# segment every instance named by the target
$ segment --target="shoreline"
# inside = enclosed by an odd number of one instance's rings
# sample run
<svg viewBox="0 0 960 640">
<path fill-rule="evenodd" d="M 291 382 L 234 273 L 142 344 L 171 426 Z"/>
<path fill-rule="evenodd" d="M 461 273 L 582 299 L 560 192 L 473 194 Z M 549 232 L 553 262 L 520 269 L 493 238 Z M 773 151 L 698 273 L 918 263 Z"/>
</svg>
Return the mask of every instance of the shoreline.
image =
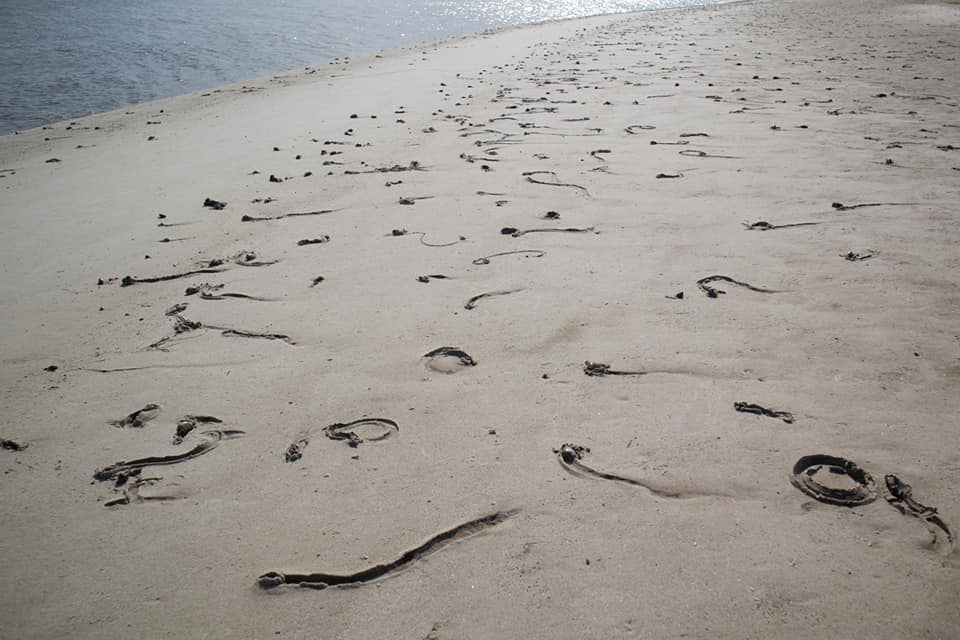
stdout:
<svg viewBox="0 0 960 640">
<path fill-rule="evenodd" d="M 59 127 L 83 126 L 82 120 L 109 116 L 130 115 L 138 109 L 150 107 L 162 108 L 162 103 L 170 101 L 181 102 L 188 98 L 207 97 L 226 92 L 242 92 L 251 88 L 262 90 L 263 86 L 279 80 L 295 80 L 302 75 L 312 75 L 326 71 L 336 74 L 336 65 L 348 65 L 352 63 L 369 63 L 385 57 L 392 58 L 453 44 L 459 41 L 486 38 L 513 31 L 577 21 L 586 21 L 662 11 L 678 11 L 684 8 L 656 9 L 633 12 L 605 14 L 575 18 L 558 19 L 508 26 L 458 35 L 445 36 L 440 38 L 389 48 L 358 53 L 354 55 L 335 58 L 296 68 L 279 71 L 216 86 L 158 98 L 105 111 L 88 113 L 0 135 L 0 140 L 7 136 L 21 136 L 41 130 L 55 130 Z M 727 0 L 719 4 L 748 2 L 752 0 Z"/>
<path fill-rule="evenodd" d="M 409 48 L 441 43 L 447 40 L 486 34 L 493 34 L 499 31 L 522 27 L 543 25 L 570 20 L 596 18 L 652 11 L 667 11 L 692 7 L 674 7 L 639 10 L 632 12 L 610 13 L 600 13 L 595 15 L 567 18 L 548 18 L 540 21 L 483 29 L 466 33 L 457 33 L 375 49 L 362 49 L 350 54 L 324 57 L 320 55 L 314 62 L 272 72 L 254 73 L 245 78 L 157 97 L 100 111 L 91 111 L 21 129 L 16 129 L 0 135 L 16 135 L 37 128 L 54 126 L 96 115 L 127 110 L 137 106 L 194 94 L 199 94 L 236 85 L 254 84 L 278 75 L 287 75 L 307 69 L 319 69 L 326 65 L 356 57 L 364 57 L 377 54 L 382 55 L 390 55 L 394 52 Z M 741 0 L 713 0 L 714 5 Z"/>
<path fill-rule="evenodd" d="M 786 0 L 597 16 L 453 37 L 189 94 L 0 137 L 1 280 L 4 413 L 0 437 L 28 447 L 0 450 L 4 474 L 3 625 L 36 637 L 265 637 L 781 638 L 828 633 L 859 637 L 949 636 L 956 629 L 957 553 L 923 521 L 886 504 L 883 476 L 893 473 L 955 533 L 960 526 L 960 471 L 953 430 L 959 363 L 956 203 L 960 194 L 960 80 L 954 77 L 960 14 L 955 5 L 861 0 Z M 852 507 L 819 501 L 791 474 L 799 460 L 849 460 L 877 484 Z M 358 588 L 300 589 L 290 584 L 325 580 L 362 583 Z"/>
</svg>

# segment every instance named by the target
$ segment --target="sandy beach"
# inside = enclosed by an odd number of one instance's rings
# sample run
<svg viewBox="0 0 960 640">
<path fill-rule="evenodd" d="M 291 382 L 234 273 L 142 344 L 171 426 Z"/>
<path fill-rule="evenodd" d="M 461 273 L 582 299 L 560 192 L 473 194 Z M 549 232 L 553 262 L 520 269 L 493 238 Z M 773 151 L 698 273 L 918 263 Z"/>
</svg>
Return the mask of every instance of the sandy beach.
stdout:
<svg viewBox="0 0 960 640">
<path fill-rule="evenodd" d="M 883 639 L 960 637 L 960 562 L 950 535 L 960 532 L 960 251 L 960 4 L 883 0 L 760 0 L 701 8 L 586 18 L 466 36 L 344 60 L 0 137 L 2 352 L 0 636 L 7 638 L 788 638 L 821 636 Z"/>
</svg>

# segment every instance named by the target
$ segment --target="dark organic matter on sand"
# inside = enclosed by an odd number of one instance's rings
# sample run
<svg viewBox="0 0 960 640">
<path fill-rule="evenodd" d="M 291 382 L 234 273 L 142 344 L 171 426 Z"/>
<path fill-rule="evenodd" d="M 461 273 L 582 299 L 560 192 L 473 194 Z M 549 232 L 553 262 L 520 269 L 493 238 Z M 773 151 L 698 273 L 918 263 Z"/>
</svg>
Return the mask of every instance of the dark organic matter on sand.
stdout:
<svg viewBox="0 0 960 640">
<path fill-rule="evenodd" d="M 383 440 L 398 432 L 399 428 L 395 421 L 383 418 L 365 418 L 346 423 L 335 423 L 324 427 L 323 432 L 328 438 L 336 440 L 346 440 L 351 447 L 355 447 L 364 442 L 371 442 Z M 361 428 L 365 428 L 373 427 L 382 433 L 371 436 L 362 437 L 355 431 Z"/>
<path fill-rule="evenodd" d="M 868 504 L 876 499 L 876 488 L 872 476 L 852 461 L 840 457 L 823 454 L 802 456 L 794 465 L 792 484 L 806 494 L 822 502 L 843 506 L 853 507 Z M 823 470 L 832 474 L 848 476 L 857 485 L 852 488 L 836 488 L 825 485 L 816 479 L 816 475 Z"/>
<path fill-rule="evenodd" d="M 311 573 L 307 574 L 285 573 L 273 571 L 261 575 L 258 579 L 258 585 L 264 589 L 271 589 L 283 585 L 295 585 L 316 589 L 323 589 L 329 586 L 350 585 L 361 585 L 402 570 L 424 556 L 439 550 L 445 546 L 499 524 L 518 513 L 518 510 L 497 512 L 465 522 L 432 537 L 424 543 L 403 553 L 400 557 L 389 563 L 381 564 L 350 574 Z"/>
</svg>

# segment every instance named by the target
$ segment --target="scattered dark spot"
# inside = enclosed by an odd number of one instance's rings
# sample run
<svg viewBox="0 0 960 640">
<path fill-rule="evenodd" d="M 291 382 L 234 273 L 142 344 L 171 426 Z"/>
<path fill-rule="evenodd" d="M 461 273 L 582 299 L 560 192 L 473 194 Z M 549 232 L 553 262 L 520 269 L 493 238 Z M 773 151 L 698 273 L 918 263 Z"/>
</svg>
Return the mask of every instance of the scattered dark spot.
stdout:
<svg viewBox="0 0 960 640">
<path fill-rule="evenodd" d="M 326 243 L 330 240 L 329 236 L 325 235 L 319 238 L 309 239 L 303 239 L 297 242 L 297 246 L 304 246 L 308 245 Z"/>
<path fill-rule="evenodd" d="M 15 451 L 21 451 L 27 448 L 30 444 L 23 444 L 16 442 L 12 440 L 4 439 L 0 438 L 0 448 Z"/>
</svg>

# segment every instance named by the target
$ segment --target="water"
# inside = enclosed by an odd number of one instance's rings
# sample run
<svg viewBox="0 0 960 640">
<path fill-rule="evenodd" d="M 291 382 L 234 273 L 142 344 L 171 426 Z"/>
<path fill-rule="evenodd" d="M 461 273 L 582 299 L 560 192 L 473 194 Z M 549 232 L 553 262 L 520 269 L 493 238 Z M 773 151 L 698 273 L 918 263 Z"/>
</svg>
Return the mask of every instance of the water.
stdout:
<svg viewBox="0 0 960 640">
<path fill-rule="evenodd" d="M 164 97 L 191 92 L 362 53 L 450 36 L 521 24 L 592 15 L 717 3 L 721 0 L 273 0 L 0 0 L 0 134 Z"/>
</svg>

